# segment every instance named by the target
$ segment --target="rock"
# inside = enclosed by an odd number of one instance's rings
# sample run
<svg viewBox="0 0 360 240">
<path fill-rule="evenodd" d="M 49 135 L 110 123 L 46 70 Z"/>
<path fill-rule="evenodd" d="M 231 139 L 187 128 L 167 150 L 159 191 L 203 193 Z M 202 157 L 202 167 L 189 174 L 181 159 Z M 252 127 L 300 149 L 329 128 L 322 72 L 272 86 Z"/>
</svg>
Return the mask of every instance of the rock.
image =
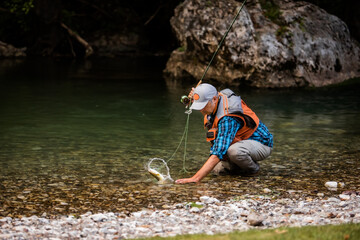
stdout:
<svg viewBox="0 0 360 240">
<path fill-rule="evenodd" d="M 183 208 L 184 206 L 185 205 L 181 203 L 177 203 L 175 206 L 175 208 Z"/>
<path fill-rule="evenodd" d="M 217 203 L 221 202 L 217 199 L 212 197 L 206 196 L 202 196 L 201 198 L 200 196 L 200 201 L 206 204 L 209 204 Z"/>
<path fill-rule="evenodd" d="M 298 191 L 294 190 L 289 190 L 287 191 L 289 194 L 293 194 L 292 195 L 296 193 Z"/>
<path fill-rule="evenodd" d="M 304 223 L 311 223 L 315 220 L 311 217 L 305 217 L 303 220 Z"/>
<path fill-rule="evenodd" d="M 339 197 L 341 200 L 346 200 L 344 201 L 349 200 L 351 199 L 351 196 L 350 195 L 340 194 Z"/>
<path fill-rule="evenodd" d="M 25 57 L 26 55 L 26 48 L 16 48 L 13 46 L 0 41 L 0 57 Z"/>
<path fill-rule="evenodd" d="M 271 189 L 265 188 L 263 190 L 264 193 L 271 193 L 273 191 L 269 190 Z"/>
<path fill-rule="evenodd" d="M 254 226 L 261 226 L 263 222 L 265 219 L 265 217 L 259 214 L 253 212 L 251 213 L 247 216 L 247 221 L 249 225 Z"/>
<path fill-rule="evenodd" d="M 95 221 L 96 222 L 101 222 L 107 219 L 108 217 L 104 214 L 98 213 L 100 214 L 95 214 L 91 216 L 91 219 Z"/>
<path fill-rule="evenodd" d="M 347 79 L 359 76 L 360 60 L 360 49 L 356 43 L 351 37 L 346 24 L 337 17 L 329 14 L 315 5 L 302 1 L 277 0 L 275 7 L 280 14 L 274 20 L 266 17 L 267 8 L 258 1 L 246 4 L 223 44 L 207 74 L 205 79 L 211 79 L 222 83 L 234 85 L 248 85 L 258 87 L 287 87 L 322 86 L 341 82 Z M 242 4 L 234 0 L 222 0 L 209 2 L 205 0 L 185 0 L 175 9 L 175 13 L 170 22 L 181 47 L 173 51 L 167 63 L 164 75 L 169 79 L 200 79 L 214 52 L 236 13 L 236 9 Z"/>
<path fill-rule="evenodd" d="M 342 194 L 349 195 L 353 195 L 354 196 L 359 195 L 360 197 L 360 191 L 345 191 L 343 192 L 342 193 Z"/>
<path fill-rule="evenodd" d="M 131 214 L 136 218 L 140 218 L 142 216 L 142 212 L 135 212 Z"/>
<path fill-rule="evenodd" d="M 330 181 L 325 183 L 325 188 L 326 186 L 329 190 L 333 191 L 337 191 L 338 183 L 334 181 Z"/>
<path fill-rule="evenodd" d="M 195 213 L 199 213 L 200 211 L 201 210 L 197 207 L 192 207 L 190 210 L 190 212 Z"/>
<path fill-rule="evenodd" d="M 331 198 L 328 198 L 327 202 L 340 202 L 341 200 L 337 198 L 333 197 L 329 197 Z"/>
<path fill-rule="evenodd" d="M 124 34 L 115 34 L 111 35 L 107 34 L 100 35 L 96 34 L 93 38 L 95 39 L 89 43 L 97 50 L 97 54 L 101 56 L 106 56 L 111 57 L 119 55 L 126 53 L 132 53 L 136 51 L 140 42 L 140 36 L 136 33 L 131 31 Z"/>
</svg>

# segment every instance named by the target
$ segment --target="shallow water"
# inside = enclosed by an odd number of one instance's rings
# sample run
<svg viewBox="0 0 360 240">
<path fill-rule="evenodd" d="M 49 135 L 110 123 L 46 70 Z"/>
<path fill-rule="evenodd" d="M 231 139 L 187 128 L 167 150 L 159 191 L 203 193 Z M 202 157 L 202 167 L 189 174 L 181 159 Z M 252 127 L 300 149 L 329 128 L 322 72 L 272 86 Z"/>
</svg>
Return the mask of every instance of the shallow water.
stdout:
<svg viewBox="0 0 360 240">
<path fill-rule="evenodd" d="M 150 158 L 158 157 L 168 160 L 178 145 L 184 130 L 186 119 L 184 106 L 179 103 L 180 97 L 188 92 L 192 85 L 167 82 L 162 77 L 165 59 L 149 58 L 125 58 L 121 59 L 95 59 L 78 62 L 67 60 L 34 59 L 22 60 L 0 60 L 0 216 L 44 215 L 79 214 L 89 211 L 120 211 L 127 213 L 143 208 L 164 207 L 172 203 L 196 201 L 200 195 L 210 195 L 221 199 L 238 198 L 245 194 L 261 195 L 264 188 L 272 189 L 271 196 L 278 197 L 291 195 L 299 197 L 312 197 L 319 193 L 330 195 L 349 190 L 360 190 L 360 182 L 358 178 L 360 168 L 360 131 L 359 80 L 346 85 L 319 89 L 257 90 L 246 89 L 237 91 L 275 136 L 274 150 L 271 157 L 261 163 L 261 172 L 257 177 L 209 176 L 201 184 L 179 185 L 170 184 L 160 185 L 144 168 Z M 189 135 L 185 166 L 189 173 L 183 173 L 183 144 L 169 164 L 173 179 L 192 176 L 208 157 L 209 144 L 205 141 L 201 114 L 195 111 L 190 117 Z M 345 183 L 344 187 L 333 193 L 324 187 L 324 183 L 331 180 Z"/>
</svg>

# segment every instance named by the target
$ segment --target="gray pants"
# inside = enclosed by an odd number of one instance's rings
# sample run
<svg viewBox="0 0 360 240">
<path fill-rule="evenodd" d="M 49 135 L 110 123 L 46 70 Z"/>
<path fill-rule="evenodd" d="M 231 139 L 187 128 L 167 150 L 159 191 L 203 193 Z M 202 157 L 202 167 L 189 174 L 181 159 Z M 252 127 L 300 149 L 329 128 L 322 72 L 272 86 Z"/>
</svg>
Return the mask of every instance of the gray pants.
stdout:
<svg viewBox="0 0 360 240">
<path fill-rule="evenodd" d="M 213 174 L 223 174 L 230 173 L 228 174 L 250 175 L 254 174 L 258 172 L 260 168 L 258 161 L 264 160 L 266 158 L 272 153 L 272 148 L 262 144 L 260 142 L 252 140 L 243 140 L 233 144 L 228 148 L 227 155 L 222 161 L 217 164 L 213 170 Z"/>
</svg>

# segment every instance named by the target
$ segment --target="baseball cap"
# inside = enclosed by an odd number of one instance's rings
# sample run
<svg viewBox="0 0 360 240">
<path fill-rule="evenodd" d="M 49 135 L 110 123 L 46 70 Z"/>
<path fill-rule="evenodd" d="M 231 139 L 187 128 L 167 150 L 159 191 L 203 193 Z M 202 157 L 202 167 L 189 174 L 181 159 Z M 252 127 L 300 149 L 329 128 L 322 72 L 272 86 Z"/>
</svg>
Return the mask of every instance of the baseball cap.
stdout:
<svg viewBox="0 0 360 240">
<path fill-rule="evenodd" d="M 218 93 L 215 87 L 209 84 L 205 83 L 203 83 L 194 89 L 193 98 L 193 103 L 190 108 L 191 109 L 198 110 L 202 110 L 206 105 L 213 97 L 218 95 Z"/>
</svg>

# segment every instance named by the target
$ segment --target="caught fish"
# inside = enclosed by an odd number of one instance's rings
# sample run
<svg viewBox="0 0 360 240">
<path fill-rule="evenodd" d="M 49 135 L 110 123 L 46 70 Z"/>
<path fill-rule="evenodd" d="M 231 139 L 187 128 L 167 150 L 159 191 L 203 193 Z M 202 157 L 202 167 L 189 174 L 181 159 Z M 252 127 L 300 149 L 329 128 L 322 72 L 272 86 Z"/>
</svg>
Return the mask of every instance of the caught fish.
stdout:
<svg viewBox="0 0 360 240">
<path fill-rule="evenodd" d="M 158 181 L 163 182 L 165 179 L 165 177 L 160 173 L 156 170 L 149 168 L 148 171 L 151 175 L 155 177 Z"/>
</svg>

